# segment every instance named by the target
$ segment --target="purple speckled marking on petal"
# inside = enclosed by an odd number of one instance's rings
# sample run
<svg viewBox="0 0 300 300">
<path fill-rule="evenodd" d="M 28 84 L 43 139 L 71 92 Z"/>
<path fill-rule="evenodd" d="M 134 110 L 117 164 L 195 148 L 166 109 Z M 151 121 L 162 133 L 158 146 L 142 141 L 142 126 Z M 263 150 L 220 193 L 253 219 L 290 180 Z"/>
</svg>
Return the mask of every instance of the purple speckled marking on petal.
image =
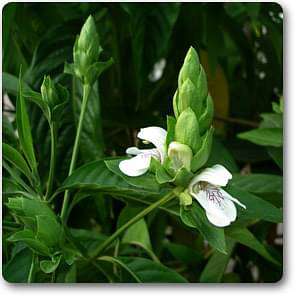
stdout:
<svg viewBox="0 0 300 300">
<path fill-rule="evenodd" d="M 218 188 L 212 187 L 206 189 L 206 193 L 207 199 L 211 201 L 216 202 L 221 206 L 221 201 L 225 199 L 224 198 L 221 192 Z"/>
</svg>

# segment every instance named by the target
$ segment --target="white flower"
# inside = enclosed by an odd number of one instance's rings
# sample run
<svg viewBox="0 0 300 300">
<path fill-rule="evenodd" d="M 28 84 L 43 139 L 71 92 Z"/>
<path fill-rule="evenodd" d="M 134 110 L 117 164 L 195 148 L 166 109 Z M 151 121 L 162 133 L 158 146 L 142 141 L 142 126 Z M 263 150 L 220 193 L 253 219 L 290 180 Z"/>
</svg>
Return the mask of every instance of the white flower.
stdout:
<svg viewBox="0 0 300 300">
<path fill-rule="evenodd" d="M 236 219 L 237 215 L 237 210 L 234 204 L 235 203 L 241 206 L 246 210 L 246 206 L 230 195 L 220 187 L 226 186 L 228 182 L 232 177 L 231 173 L 227 169 L 221 165 L 217 164 L 210 168 L 205 168 L 201 173 L 194 177 L 189 186 L 189 192 L 200 204 L 206 211 L 206 215 L 209 221 L 216 226 L 221 227 L 227 226 Z"/>
<path fill-rule="evenodd" d="M 120 170 L 125 174 L 132 177 L 141 175 L 147 172 L 150 166 L 151 158 L 152 156 L 162 163 L 166 156 L 166 141 L 167 131 L 162 128 L 153 126 L 151 127 L 142 128 L 137 135 L 138 138 L 143 140 L 146 143 L 152 143 L 156 148 L 142 150 L 135 147 L 131 147 L 126 150 L 126 153 L 130 155 L 135 155 L 135 157 L 125 160 L 121 161 L 119 165 Z"/>
</svg>

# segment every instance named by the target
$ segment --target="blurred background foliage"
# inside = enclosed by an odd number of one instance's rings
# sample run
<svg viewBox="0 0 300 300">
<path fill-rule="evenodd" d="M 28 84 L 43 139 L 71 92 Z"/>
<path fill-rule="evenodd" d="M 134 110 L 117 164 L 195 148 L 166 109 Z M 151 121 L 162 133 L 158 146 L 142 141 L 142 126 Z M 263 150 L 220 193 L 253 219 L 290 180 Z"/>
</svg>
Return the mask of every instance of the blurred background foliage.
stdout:
<svg viewBox="0 0 300 300">
<path fill-rule="evenodd" d="M 177 76 L 188 48 L 192 45 L 197 50 L 208 77 L 209 89 L 214 99 L 216 135 L 209 163 L 221 162 L 233 172 L 245 174 L 254 173 L 282 174 L 281 170 L 269 154 L 268 149 L 237 137 L 238 133 L 257 128 L 261 121 L 260 113 L 272 111 L 272 102 L 277 102 L 282 94 L 283 13 L 281 7 L 274 3 L 118 3 L 8 3 L 3 10 L 3 77 L 3 141 L 16 146 L 14 110 L 17 90 L 17 78 L 21 64 L 25 83 L 34 90 L 39 90 L 44 75 L 50 75 L 55 81 L 67 86 L 72 96 L 60 124 L 58 142 L 59 154 L 55 186 L 59 186 L 66 177 L 73 143 L 81 91 L 77 82 L 63 72 L 64 61 L 72 62 L 72 49 L 76 36 L 88 15 L 92 14 L 95 19 L 103 52 L 103 59 L 113 57 L 114 63 L 101 77 L 93 89 L 85 119 L 78 165 L 106 156 L 123 155 L 126 148 L 138 142 L 134 139 L 138 128 L 154 125 L 166 127 L 165 116 L 172 114 L 172 98 L 177 86 Z M 206 249 L 199 236 L 189 233 L 162 211 L 149 216 L 148 223 L 152 244 L 156 254 L 169 266 L 179 270 L 191 281 L 199 281 L 199 271 L 206 263 L 205 257 L 193 255 L 195 249 Z M 99 201 L 100 194 L 75 206 L 70 217 L 70 225 L 74 227 L 109 234 L 115 230 L 117 217 L 124 205 L 120 202 L 111 202 L 109 198 Z M 234 249 L 234 264 L 217 280 L 230 282 L 277 281 L 281 276 L 281 269 L 269 263 L 248 248 L 240 245 Z M 47 122 L 38 108 L 29 103 L 32 129 L 41 177 L 46 181 L 48 172 L 50 141 Z M 280 254 L 283 246 L 275 244 L 276 226 L 261 222 L 252 229 L 261 240 L 269 240 Z M 281 207 L 283 197 L 266 195 Z M 83 281 L 99 281 L 94 278 L 85 278 L 83 274 L 79 274 Z M 229 261 L 229 256 L 215 258 L 223 263 Z M 173 243 L 165 249 L 163 242 L 167 238 Z M 12 257 L 3 257 L 8 261 Z M 59 200 L 56 209 L 61 205 Z"/>
</svg>

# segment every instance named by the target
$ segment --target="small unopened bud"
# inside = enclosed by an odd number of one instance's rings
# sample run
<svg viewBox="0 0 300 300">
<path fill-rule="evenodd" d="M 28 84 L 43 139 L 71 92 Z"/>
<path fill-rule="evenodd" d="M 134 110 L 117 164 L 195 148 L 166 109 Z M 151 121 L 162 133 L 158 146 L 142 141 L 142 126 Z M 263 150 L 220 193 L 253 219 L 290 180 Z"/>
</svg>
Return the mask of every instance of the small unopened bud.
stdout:
<svg viewBox="0 0 300 300">
<path fill-rule="evenodd" d="M 45 76 L 41 88 L 41 93 L 43 101 L 47 103 L 49 107 L 53 108 L 55 105 L 59 104 L 60 101 L 59 98 L 56 88 L 53 82 L 50 77 L 51 76 Z"/>
<path fill-rule="evenodd" d="M 193 155 L 191 148 L 189 146 L 182 144 L 178 142 L 171 142 L 168 148 L 168 157 L 171 159 L 174 169 L 178 170 L 183 167 L 185 167 L 189 172 L 191 168 L 191 162 Z"/>
<path fill-rule="evenodd" d="M 187 190 L 183 191 L 185 192 L 180 193 L 179 197 L 180 201 L 180 205 L 184 206 L 188 206 L 192 204 L 192 198 L 190 194 L 189 194 Z"/>
</svg>

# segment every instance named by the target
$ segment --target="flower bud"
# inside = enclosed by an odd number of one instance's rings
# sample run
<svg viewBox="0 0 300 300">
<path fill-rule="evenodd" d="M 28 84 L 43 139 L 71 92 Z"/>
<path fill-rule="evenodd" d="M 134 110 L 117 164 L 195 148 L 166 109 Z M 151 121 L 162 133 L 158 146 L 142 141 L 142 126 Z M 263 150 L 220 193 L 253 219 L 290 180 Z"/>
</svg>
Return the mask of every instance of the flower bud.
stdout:
<svg viewBox="0 0 300 300">
<path fill-rule="evenodd" d="M 99 62 L 98 60 L 99 56 L 102 51 L 99 41 L 99 37 L 96 28 L 95 23 L 92 16 L 89 16 L 82 28 L 79 37 L 77 37 L 73 48 L 73 56 L 74 64 L 65 64 L 64 72 L 77 76 L 85 84 L 92 85 L 101 73 L 108 67 L 112 64 L 113 60 L 111 59 L 105 62 Z"/>
<path fill-rule="evenodd" d="M 201 110 L 204 102 L 208 94 L 206 75 L 199 61 L 198 54 L 192 46 L 188 52 L 186 56 L 182 67 L 179 74 L 178 81 L 178 97 L 174 99 L 177 103 L 178 113 L 179 114 L 189 106 L 193 109 L 196 114 L 197 118 L 199 118 L 202 112 Z"/>
<path fill-rule="evenodd" d="M 171 142 L 168 148 L 168 157 L 171 159 L 173 168 L 176 170 L 178 170 L 183 167 L 185 167 L 189 172 L 191 168 L 191 162 L 193 155 L 192 150 L 186 145 L 176 142 Z"/>
<path fill-rule="evenodd" d="M 43 101 L 48 104 L 49 107 L 52 108 L 60 102 L 56 88 L 53 82 L 50 77 L 51 76 L 45 76 L 41 87 L 41 93 Z"/>
<path fill-rule="evenodd" d="M 188 206 L 192 204 L 192 198 L 190 194 L 189 195 L 188 190 L 183 191 L 185 192 L 180 193 L 179 197 L 180 201 L 180 205 L 184 206 Z"/>
</svg>

